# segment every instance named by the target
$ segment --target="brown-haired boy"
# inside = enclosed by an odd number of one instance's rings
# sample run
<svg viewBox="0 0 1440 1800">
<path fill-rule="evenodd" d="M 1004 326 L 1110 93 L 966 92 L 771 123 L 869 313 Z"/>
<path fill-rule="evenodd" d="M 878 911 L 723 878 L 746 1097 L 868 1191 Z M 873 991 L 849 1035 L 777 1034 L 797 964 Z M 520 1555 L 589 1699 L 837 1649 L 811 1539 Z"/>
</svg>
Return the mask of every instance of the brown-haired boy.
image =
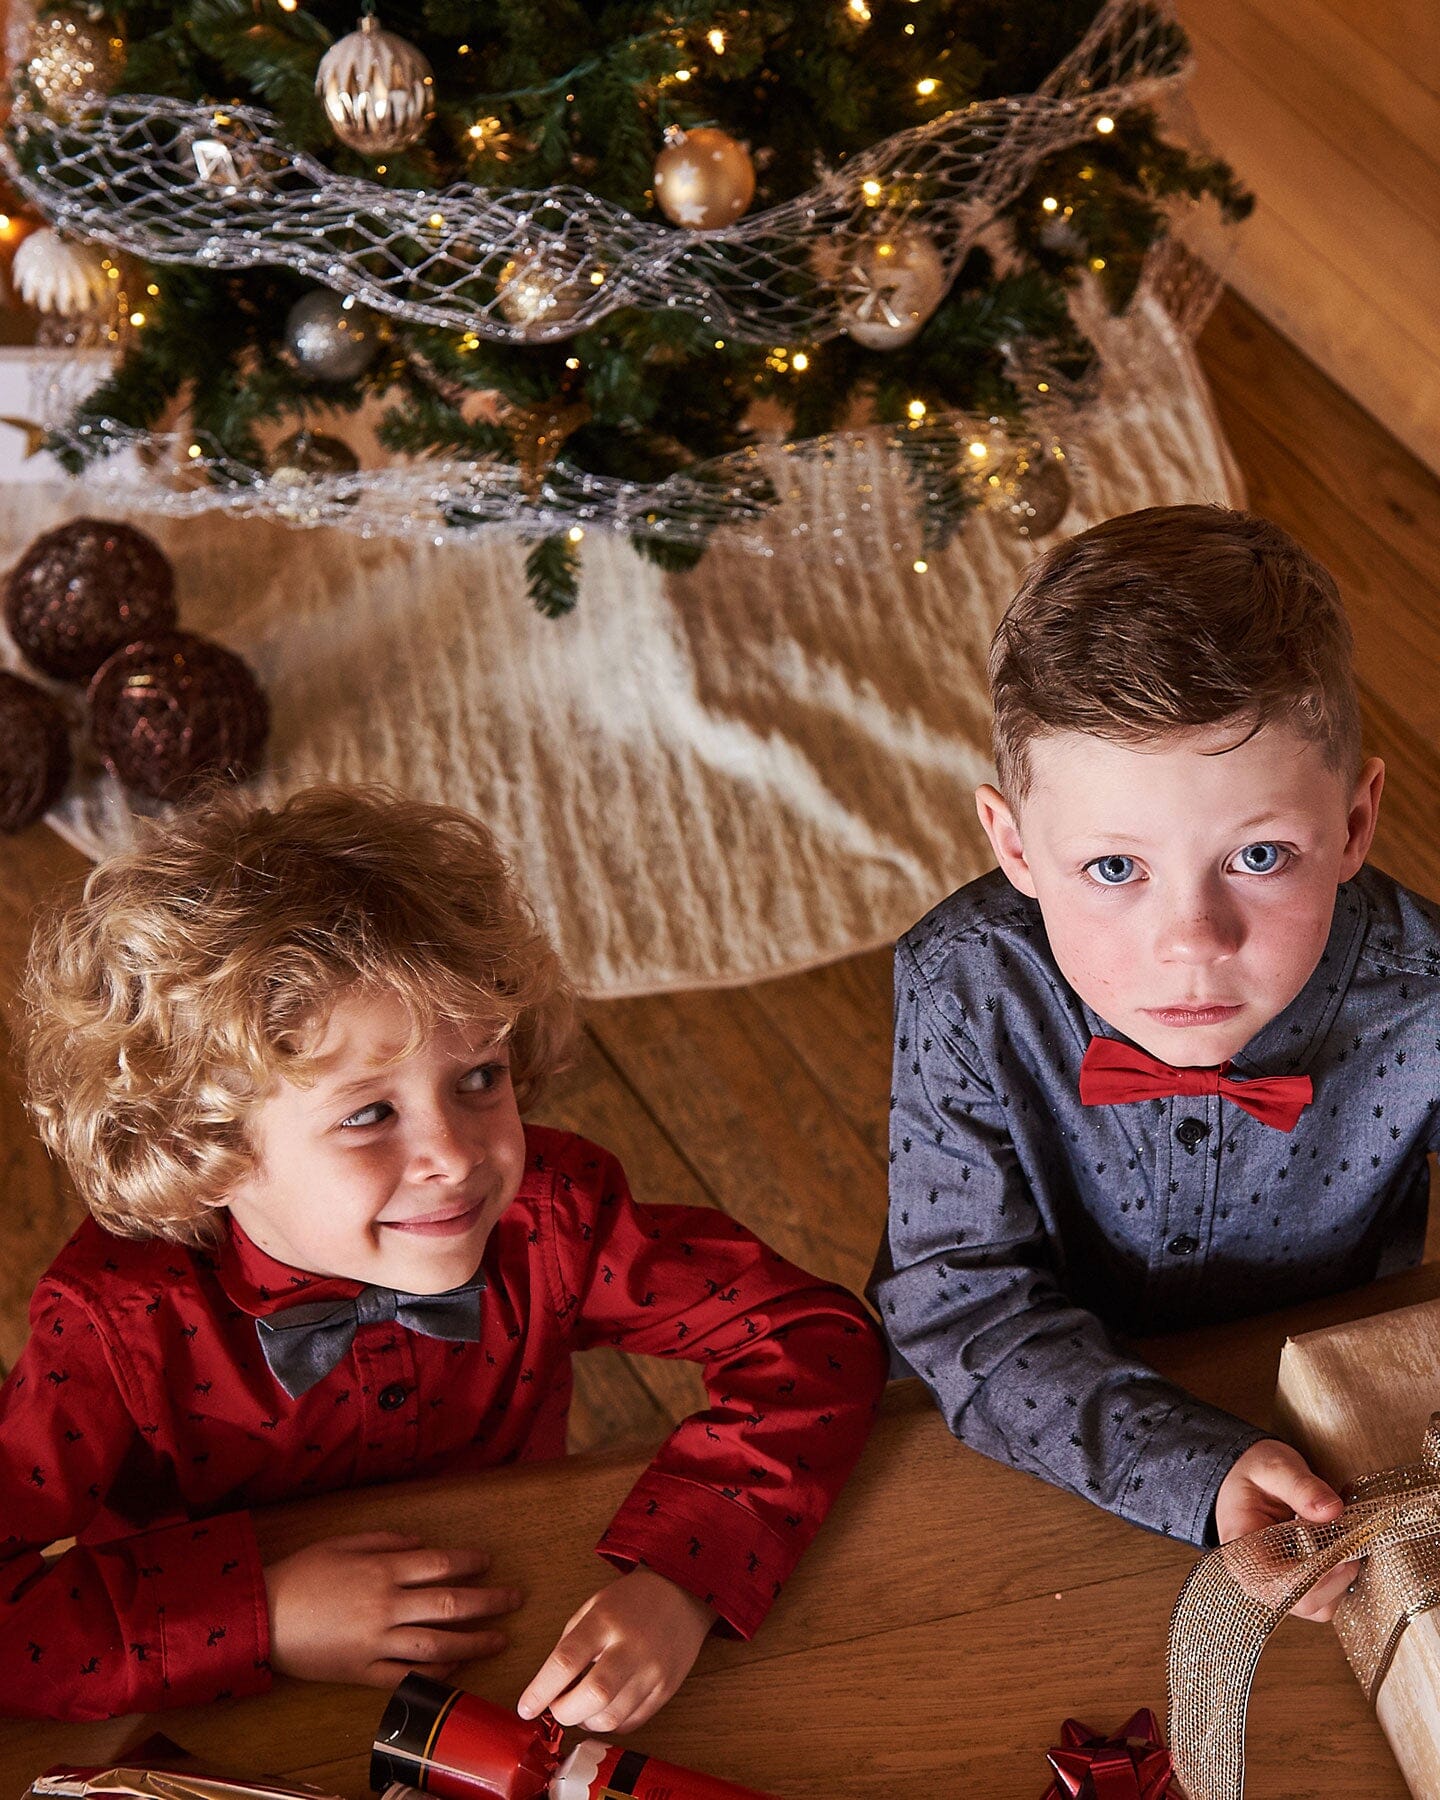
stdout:
<svg viewBox="0 0 1440 1800">
<path fill-rule="evenodd" d="M 484 1548 L 444 1549 L 387 1532 L 318 1541 L 263 1565 L 249 1509 L 294 1496 L 563 1453 L 573 1353 L 598 1344 L 702 1363 L 710 1407 L 679 1425 L 618 1509 L 598 1547 L 623 1573 L 581 1607 L 521 1698 L 521 1710 L 608 1732 L 641 1724 L 675 1691 L 716 1621 L 746 1636 L 759 1624 L 859 1453 L 883 1377 L 883 1350 L 859 1301 L 787 1264 L 719 1210 L 637 1204 L 613 1155 L 579 1137 L 521 1122 L 566 1048 L 572 1005 L 557 961 L 484 826 L 460 813 L 376 792 L 321 787 L 267 810 L 238 795 L 214 798 L 95 870 L 81 899 L 38 933 L 29 968 L 29 1103 L 48 1145 L 66 1164 L 92 1212 L 37 1286 L 30 1339 L 0 1393 L 0 1711 L 81 1718 L 256 1692 L 276 1673 L 389 1686 L 414 1665 L 436 1674 L 501 1647 L 494 1621 L 522 1597 L 489 1579 Z M 77 1545 L 47 1563 L 46 1549 L 72 1535 Z"/>
<path fill-rule="evenodd" d="M 1440 1140 L 1440 916 L 1365 862 L 1376 823 L 1384 766 L 1361 758 L 1348 626 L 1332 577 L 1278 527 L 1238 512 L 1184 505 L 1117 517 L 1058 546 L 1034 563 L 997 632 L 991 662 L 999 785 L 979 788 L 976 806 L 1001 868 L 953 894 L 898 943 L 890 1217 L 872 1289 L 895 1349 L 931 1387 L 953 1432 L 968 1443 L 1151 1528 L 1197 1544 L 1229 1539 L 1282 1517 L 1332 1518 L 1341 1502 L 1290 1446 L 1164 1382 L 1111 1339 L 1216 1321 L 1341 1289 L 1418 1259 L 1427 1211 L 1427 1154 Z M 1307 1613 L 1328 1617 L 1348 1568 L 1312 1594 Z"/>
</svg>

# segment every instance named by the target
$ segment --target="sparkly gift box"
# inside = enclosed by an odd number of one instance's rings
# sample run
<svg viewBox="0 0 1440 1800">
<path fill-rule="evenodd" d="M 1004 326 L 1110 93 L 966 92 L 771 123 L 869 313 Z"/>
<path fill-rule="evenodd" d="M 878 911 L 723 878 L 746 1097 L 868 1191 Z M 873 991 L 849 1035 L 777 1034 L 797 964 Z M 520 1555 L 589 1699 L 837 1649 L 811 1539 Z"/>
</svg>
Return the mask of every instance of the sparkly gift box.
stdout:
<svg viewBox="0 0 1440 1800">
<path fill-rule="evenodd" d="M 1440 1406 L 1440 1301 L 1433 1301 L 1289 1339 L 1282 1354 L 1277 1392 L 1276 1427 L 1337 1488 L 1357 1476 L 1413 1461 L 1431 1416 Z M 1416 1800 L 1440 1800 L 1440 1609 L 1415 1617 L 1404 1629 L 1376 1697 L 1376 1716 Z"/>
</svg>

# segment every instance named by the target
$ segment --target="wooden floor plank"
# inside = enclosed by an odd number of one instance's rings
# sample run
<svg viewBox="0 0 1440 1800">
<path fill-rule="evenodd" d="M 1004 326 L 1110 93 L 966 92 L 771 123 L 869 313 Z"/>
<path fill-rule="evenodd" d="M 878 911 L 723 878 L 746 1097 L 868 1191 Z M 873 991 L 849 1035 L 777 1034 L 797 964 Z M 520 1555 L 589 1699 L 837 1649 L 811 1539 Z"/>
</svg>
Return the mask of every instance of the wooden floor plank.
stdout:
<svg viewBox="0 0 1440 1800">
<path fill-rule="evenodd" d="M 856 1289 L 864 1284 L 885 1217 L 885 1180 L 872 1152 L 770 1021 L 750 990 L 715 990 L 608 1003 L 592 1012 L 592 1029 L 612 1059 L 722 1206 L 803 1267 Z"/>
</svg>

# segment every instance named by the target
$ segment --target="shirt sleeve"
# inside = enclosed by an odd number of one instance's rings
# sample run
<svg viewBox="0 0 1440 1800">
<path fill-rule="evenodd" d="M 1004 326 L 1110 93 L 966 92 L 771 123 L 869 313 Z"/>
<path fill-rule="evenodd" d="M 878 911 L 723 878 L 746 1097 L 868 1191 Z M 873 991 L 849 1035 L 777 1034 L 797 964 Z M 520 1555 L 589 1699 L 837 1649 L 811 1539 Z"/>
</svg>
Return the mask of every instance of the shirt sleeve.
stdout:
<svg viewBox="0 0 1440 1800">
<path fill-rule="evenodd" d="M 170 1524 L 107 1542 L 81 1544 L 53 1558 L 44 1554 L 56 1542 L 84 1532 L 118 1490 L 143 1485 L 156 1466 L 86 1308 L 60 1288 L 42 1285 L 31 1310 L 32 1335 L 0 1393 L 0 1712 L 25 1717 L 92 1719 L 258 1692 L 269 1685 L 268 1624 L 263 1572 L 248 1513 Z"/>
<path fill-rule="evenodd" d="M 888 1226 L 870 1291 L 895 1349 L 932 1390 L 951 1431 L 969 1446 L 1076 1493 L 1137 1524 L 1199 1545 L 1206 1541 L 1215 1494 L 1237 1456 L 1268 1434 L 1192 1397 L 1116 1347 L 1098 1317 L 1069 1299 L 1056 1276 L 1044 1221 L 1024 1176 L 1006 1120 L 1008 1096 L 989 1080 L 975 1043 L 941 1014 L 908 945 L 901 941 L 896 961 L 896 1051 L 891 1130 L 891 1193 Z"/>
<path fill-rule="evenodd" d="M 686 1358 L 701 1363 L 710 1406 L 679 1424 L 624 1501 L 598 1545 L 600 1553 L 621 1568 L 643 1563 L 711 1604 L 736 1634 L 753 1634 L 828 1511 L 863 1448 L 885 1380 L 886 1356 L 879 1334 L 858 1298 L 785 1262 L 736 1221 L 716 1209 L 637 1205 L 617 1161 L 604 1159 L 589 1230 L 561 1231 L 560 1242 L 582 1252 L 563 1274 L 577 1349 L 603 1344 L 636 1354 Z"/>
</svg>

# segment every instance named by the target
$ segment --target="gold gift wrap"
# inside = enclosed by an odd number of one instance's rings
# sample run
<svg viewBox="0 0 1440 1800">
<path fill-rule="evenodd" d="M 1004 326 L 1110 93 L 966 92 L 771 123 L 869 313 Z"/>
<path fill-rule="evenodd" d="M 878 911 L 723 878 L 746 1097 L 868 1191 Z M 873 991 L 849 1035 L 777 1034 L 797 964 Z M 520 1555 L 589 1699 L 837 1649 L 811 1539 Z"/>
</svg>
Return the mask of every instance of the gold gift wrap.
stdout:
<svg viewBox="0 0 1440 1800">
<path fill-rule="evenodd" d="M 311 1786 L 292 1786 L 261 1780 L 223 1778 L 180 1769 L 117 1766 L 104 1768 L 51 1769 L 31 1782 L 30 1793 L 39 1800 L 131 1800 L 334 1800 L 322 1790 Z"/>
<path fill-rule="evenodd" d="M 1189 1800 L 1241 1800 L 1245 1709 L 1256 1664 L 1271 1630 L 1313 1583 L 1341 1561 L 1360 1560 L 1360 1575 L 1335 1612 L 1335 1630 L 1416 1800 L 1440 1799 L 1440 1304 L 1431 1302 L 1291 1339 L 1282 1353 L 1275 1425 L 1346 1498 L 1345 1513 L 1326 1526 L 1289 1521 L 1225 1546 L 1202 1560 L 1181 1592 L 1172 1621 L 1170 1644 L 1170 1737 L 1177 1775 Z"/>
</svg>

